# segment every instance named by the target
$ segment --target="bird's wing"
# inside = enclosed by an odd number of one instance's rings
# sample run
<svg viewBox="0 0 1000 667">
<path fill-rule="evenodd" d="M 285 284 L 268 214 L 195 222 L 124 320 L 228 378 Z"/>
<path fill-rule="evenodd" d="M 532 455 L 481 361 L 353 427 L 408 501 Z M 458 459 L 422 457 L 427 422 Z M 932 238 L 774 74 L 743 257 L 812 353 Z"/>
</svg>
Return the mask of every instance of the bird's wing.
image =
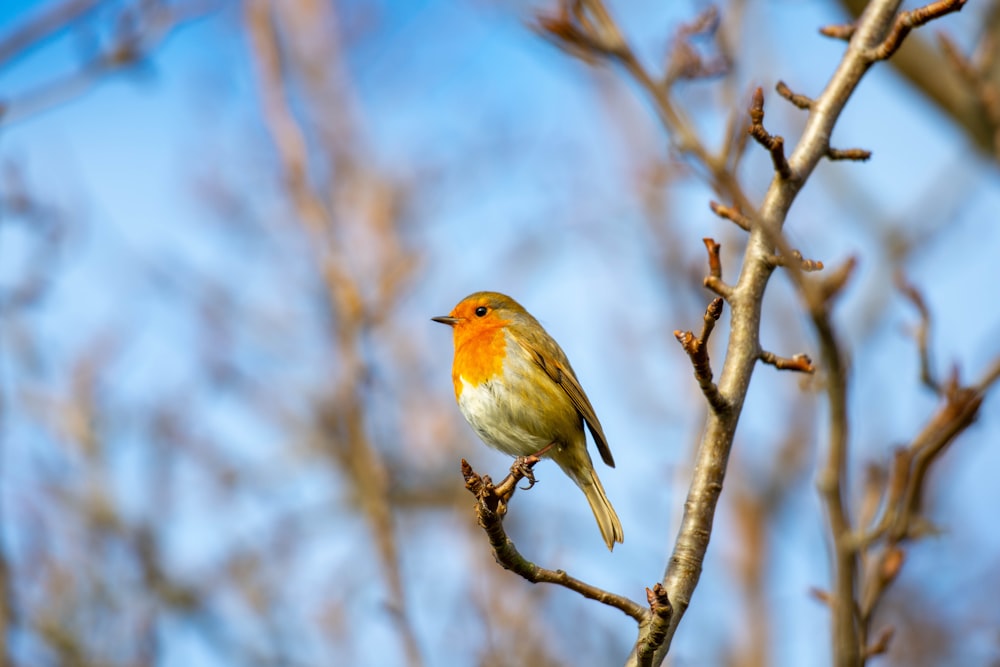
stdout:
<svg viewBox="0 0 1000 667">
<path fill-rule="evenodd" d="M 546 347 L 551 349 L 539 350 L 528 344 L 518 341 L 536 364 L 545 371 L 548 376 L 564 390 L 574 406 L 582 416 L 596 444 L 602 459 L 609 467 L 615 467 L 615 463 L 601 425 L 594 409 L 583 389 L 576 378 L 563 352 L 554 341 L 544 341 Z"/>
</svg>

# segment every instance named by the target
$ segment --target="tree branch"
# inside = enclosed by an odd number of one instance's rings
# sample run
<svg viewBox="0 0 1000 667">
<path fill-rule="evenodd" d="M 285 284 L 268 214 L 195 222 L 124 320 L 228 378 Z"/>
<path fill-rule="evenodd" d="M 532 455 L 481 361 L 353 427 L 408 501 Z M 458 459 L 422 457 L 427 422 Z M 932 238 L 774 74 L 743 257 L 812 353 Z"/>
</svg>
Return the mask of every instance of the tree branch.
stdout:
<svg viewBox="0 0 1000 667">
<path fill-rule="evenodd" d="M 871 158 L 872 152 L 867 150 L 854 148 L 850 149 L 844 149 L 828 148 L 826 155 L 827 158 L 834 161 L 866 161 Z"/>
<path fill-rule="evenodd" d="M 725 206 L 714 201 L 710 201 L 709 204 L 711 210 L 718 216 L 731 221 L 745 231 L 750 231 L 751 227 L 751 223 L 750 219 L 735 208 Z"/>
<path fill-rule="evenodd" d="M 847 481 L 848 428 L 847 399 L 847 369 L 828 311 L 829 298 L 813 303 L 810 312 L 819 341 L 821 363 L 824 369 L 829 407 L 828 449 L 826 460 L 818 476 L 816 484 L 824 503 L 833 544 L 834 583 L 829 602 L 833 623 L 833 663 L 841 667 L 861 664 L 855 608 L 856 577 L 858 565 L 856 551 L 851 543 L 852 529 L 844 498 Z"/>
<path fill-rule="evenodd" d="M 779 370 L 789 370 L 807 373 L 814 373 L 815 369 L 809 356 L 804 354 L 798 354 L 790 358 L 778 356 L 771 352 L 762 350 L 760 353 L 760 360 L 765 363 L 773 366 Z"/>
<path fill-rule="evenodd" d="M 706 247 L 708 253 L 709 269 L 709 275 L 704 278 L 703 282 L 704 286 L 711 290 L 724 299 L 728 299 L 732 292 L 732 287 L 722 280 L 720 252 L 721 246 L 711 238 L 704 238 L 703 241 Z"/>
<path fill-rule="evenodd" d="M 867 638 L 875 611 L 884 594 L 899 574 L 905 561 L 903 544 L 928 532 L 927 522 L 920 515 L 923 495 L 931 467 L 958 436 L 975 421 L 987 390 L 1000 378 L 1000 359 L 998 359 L 977 384 L 965 387 L 960 385 L 957 371 L 953 373 L 947 385 L 939 391 L 945 402 L 909 445 L 896 451 L 890 473 L 883 492 L 882 513 L 874 528 L 860 539 L 855 548 L 860 549 L 862 555 L 878 541 L 884 541 L 872 564 L 866 569 L 858 605 L 860 644 L 863 658 L 885 651 L 892 633 L 892 627 L 886 627 L 875 641 L 869 645 Z"/>
<path fill-rule="evenodd" d="M 691 331 L 683 332 L 677 330 L 673 333 L 690 358 L 694 369 L 695 376 L 701 388 L 713 411 L 718 412 L 724 412 L 728 410 L 729 406 L 726 400 L 720 393 L 714 382 L 707 348 L 708 339 L 722 311 L 723 299 L 719 297 L 712 301 L 706 309 L 701 333 L 697 338 Z"/>
<path fill-rule="evenodd" d="M 104 79 L 108 74 L 140 64 L 174 29 L 207 13 L 212 9 L 211 0 L 190 0 L 185 3 L 150 2 L 140 3 L 121 11 L 134 13 L 130 20 L 116 20 L 109 40 L 104 43 L 74 71 L 37 84 L 13 99 L 0 99 L 0 126 L 16 122 L 79 96 Z M 102 2 L 91 0 L 70 0 L 36 16 L 0 40 L 0 67 L 6 64 L 37 43 L 95 10 Z"/>
<path fill-rule="evenodd" d="M 776 85 L 776 92 L 797 107 L 806 110 L 810 109 L 813 103 L 812 99 L 804 95 L 794 93 L 783 81 L 778 81 Z"/>
<path fill-rule="evenodd" d="M 897 16 L 887 37 L 879 46 L 867 52 L 873 60 L 885 60 L 895 53 L 911 30 L 949 13 L 960 11 L 965 4 L 967 0 L 938 0 L 927 5 L 911 11 L 904 11 Z"/>
<path fill-rule="evenodd" d="M 531 583 L 548 583 L 560 585 L 585 597 L 618 609 L 641 624 L 649 624 L 650 612 L 637 603 L 623 596 L 609 592 L 572 577 L 562 570 L 551 570 L 538 566 L 522 556 L 504 530 L 502 520 L 518 482 L 524 478 L 533 483 L 532 467 L 539 461 L 537 456 L 516 459 L 507 476 L 498 485 L 494 485 L 490 477 L 478 475 L 464 459 L 460 464 L 467 488 L 477 500 L 476 511 L 478 522 L 487 534 L 495 559 L 502 567 L 519 575 Z"/>
<path fill-rule="evenodd" d="M 915 333 L 920 363 L 920 378 L 923 384 L 936 394 L 941 394 L 940 384 L 934 376 L 931 366 L 929 349 L 930 319 L 930 313 L 920 292 L 900 274 L 896 280 L 897 286 L 900 291 L 916 308 L 920 316 L 920 323 Z"/>
<path fill-rule="evenodd" d="M 591 57 L 606 55 L 618 61 L 649 96 L 674 148 L 706 169 L 709 182 L 723 200 L 732 201 L 735 210 L 753 212 L 741 273 L 728 298 L 732 311 L 726 355 L 715 394 L 715 404 L 727 407 L 709 411 L 696 457 L 680 527 L 662 582 L 674 609 L 666 638 L 656 651 L 651 664 L 660 665 L 669 649 L 672 637 L 689 604 L 700 575 L 739 417 L 754 368 L 760 357 L 759 336 L 762 298 L 774 266 L 770 260 L 777 247 L 785 248 L 780 232 L 789 209 L 818 162 L 829 154 L 829 139 L 839 116 L 855 88 L 873 63 L 869 52 L 879 47 L 893 24 L 901 0 L 872 0 L 857 26 L 850 29 L 851 42 L 824 90 L 813 100 L 801 138 L 786 160 L 787 171 L 771 146 L 776 173 L 758 210 L 744 195 L 729 162 L 711 154 L 704 147 L 691 124 L 674 103 L 668 86 L 660 85 L 622 39 L 614 51 L 592 52 Z M 824 367 L 832 367 L 836 386 L 831 390 L 831 403 L 839 411 L 836 428 L 831 426 L 831 462 L 837 470 L 846 454 L 846 429 L 841 421 L 847 414 L 842 400 L 844 376 L 833 333 L 826 326 Z M 572 23 L 573 30 L 588 30 L 581 14 L 600 26 L 594 33 L 620 34 L 600 0 L 580 0 L 562 4 L 579 8 L 577 15 L 565 9 L 559 18 Z M 835 627 L 838 666 L 858 664 L 857 642 L 848 640 L 856 634 L 849 612 L 836 614 Z M 837 590 L 853 601 L 853 562 L 838 554 Z M 823 285 L 827 294 L 834 293 L 848 271 L 834 273 Z M 542 26 L 557 37 L 568 27 L 558 23 Z M 638 642 L 627 664 L 638 665 Z M 790 272 L 794 280 L 801 280 L 801 270 L 795 265 Z M 837 520 L 838 528 L 847 523 L 845 512 Z M 846 540 L 850 534 L 838 529 L 835 534 Z M 750 120 L 756 121 L 758 111 L 756 103 Z"/>
<path fill-rule="evenodd" d="M 639 639 L 636 644 L 636 659 L 639 667 L 652 667 L 656 652 L 666 639 L 673 613 L 673 609 L 666 591 L 662 584 L 656 583 L 652 589 L 647 588 L 646 590 L 649 607 L 648 621 L 640 627 Z"/>
<path fill-rule="evenodd" d="M 763 127 L 764 111 L 763 89 L 759 87 L 754 92 L 749 112 L 751 120 L 751 124 L 748 131 L 753 138 L 770 152 L 775 171 L 784 179 L 792 179 L 792 172 L 785 157 L 783 136 L 772 135 Z"/>
<path fill-rule="evenodd" d="M 791 258 L 792 265 L 796 267 L 798 271 L 807 272 L 812 272 L 824 270 L 824 265 L 822 261 L 808 259 L 804 259 L 801 253 L 797 250 L 792 249 L 788 255 L 770 255 L 765 258 L 773 267 L 788 267 L 790 262 L 789 257 Z"/>
<path fill-rule="evenodd" d="M 930 41 L 910 35 L 890 60 L 892 67 L 929 101 L 935 105 L 971 138 L 974 146 L 994 160 L 1000 158 L 1000 137 L 997 132 L 997 124 L 990 121 L 989 114 L 984 112 L 978 90 L 969 86 L 960 73 L 941 67 L 941 54 Z M 860 16 L 867 6 L 869 0 L 840 0 L 840 4 L 852 15 Z M 1000 10 L 988 13 L 982 33 L 984 37 L 996 32 L 996 26 L 1000 18 Z"/>
</svg>

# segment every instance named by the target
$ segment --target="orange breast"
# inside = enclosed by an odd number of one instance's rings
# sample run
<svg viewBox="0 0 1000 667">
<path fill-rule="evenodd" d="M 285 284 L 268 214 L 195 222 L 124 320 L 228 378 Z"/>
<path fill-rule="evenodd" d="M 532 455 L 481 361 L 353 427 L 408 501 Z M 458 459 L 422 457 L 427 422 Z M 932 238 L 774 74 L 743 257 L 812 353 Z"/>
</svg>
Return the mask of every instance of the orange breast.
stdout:
<svg viewBox="0 0 1000 667">
<path fill-rule="evenodd" d="M 478 328 L 472 331 L 455 328 L 455 353 L 452 373 L 456 399 L 461 396 L 463 379 L 469 384 L 478 385 L 501 374 L 506 353 L 506 342 L 502 325 L 488 328 Z"/>
</svg>

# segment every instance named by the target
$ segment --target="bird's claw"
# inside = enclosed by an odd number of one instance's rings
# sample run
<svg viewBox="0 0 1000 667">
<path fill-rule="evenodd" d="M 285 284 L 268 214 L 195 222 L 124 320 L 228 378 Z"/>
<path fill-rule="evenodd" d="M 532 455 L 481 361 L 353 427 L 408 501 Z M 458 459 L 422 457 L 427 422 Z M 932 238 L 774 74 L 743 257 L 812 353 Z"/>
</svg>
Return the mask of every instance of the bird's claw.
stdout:
<svg viewBox="0 0 1000 667">
<path fill-rule="evenodd" d="M 517 487 L 518 482 L 522 479 L 528 479 L 528 486 L 522 488 L 526 490 L 531 488 L 536 482 L 532 469 L 540 460 L 536 455 L 524 457 L 517 457 L 511 467 L 510 473 L 496 485 L 488 475 L 480 475 L 474 472 L 470 465 L 463 459 L 462 464 L 462 473 L 466 482 L 466 488 L 476 497 L 479 502 L 481 509 L 502 516 L 506 513 L 508 504 Z"/>
<path fill-rule="evenodd" d="M 525 457 L 521 456 L 516 458 L 510 469 L 511 474 L 516 477 L 528 480 L 528 485 L 524 487 L 518 487 L 523 490 L 527 490 L 531 488 L 535 485 L 536 481 L 533 471 L 533 467 L 540 459 L 534 455 Z"/>
</svg>

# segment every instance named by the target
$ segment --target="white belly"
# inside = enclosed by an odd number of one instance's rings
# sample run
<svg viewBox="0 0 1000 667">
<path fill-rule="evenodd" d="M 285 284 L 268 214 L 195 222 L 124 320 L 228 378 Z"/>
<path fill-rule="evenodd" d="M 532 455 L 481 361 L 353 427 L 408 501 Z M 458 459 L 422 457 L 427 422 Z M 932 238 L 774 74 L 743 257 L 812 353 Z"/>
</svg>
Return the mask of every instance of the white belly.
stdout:
<svg viewBox="0 0 1000 667">
<path fill-rule="evenodd" d="M 510 396 L 499 385 L 499 381 L 493 379 L 475 387 L 462 379 L 463 388 L 458 403 L 463 415 L 484 442 L 490 446 L 511 456 L 527 456 L 539 451 L 550 443 L 553 439 L 542 434 L 532 410 L 509 400 Z"/>
</svg>

